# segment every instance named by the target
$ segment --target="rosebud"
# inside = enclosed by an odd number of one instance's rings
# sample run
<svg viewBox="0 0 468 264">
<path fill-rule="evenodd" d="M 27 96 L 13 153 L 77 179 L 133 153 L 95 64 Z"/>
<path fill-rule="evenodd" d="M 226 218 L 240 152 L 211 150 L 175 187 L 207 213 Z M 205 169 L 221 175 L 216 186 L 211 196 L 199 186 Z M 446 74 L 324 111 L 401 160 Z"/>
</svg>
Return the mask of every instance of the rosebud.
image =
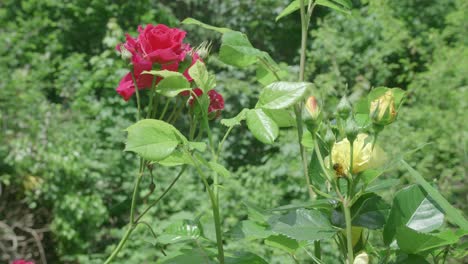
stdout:
<svg viewBox="0 0 468 264">
<path fill-rule="evenodd" d="M 353 264 L 368 264 L 369 262 L 369 257 L 367 253 L 365 252 L 361 252 L 359 255 L 358 254 L 354 260 Z"/>
<path fill-rule="evenodd" d="M 207 58 L 211 50 L 212 44 L 210 41 L 203 41 L 193 52 L 197 53 L 200 58 L 205 59 Z"/>
<path fill-rule="evenodd" d="M 350 142 L 354 142 L 359 132 L 359 128 L 354 119 L 351 118 L 347 120 L 347 121 L 345 129 L 345 133 L 347 138 Z"/>
<path fill-rule="evenodd" d="M 307 100 L 305 105 L 307 110 L 312 118 L 313 120 L 317 120 L 319 118 L 320 114 L 320 108 L 318 104 L 317 100 L 315 96 L 310 96 Z"/>
<path fill-rule="evenodd" d="M 346 96 L 342 97 L 342 98 L 337 106 L 337 111 L 339 116 L 344 120 L 346 120 L 349 116 L 352 110 L 352 107 L 349 101 Z"/>
<path fill-rule="evenodd" d="M 325 143 L 329 146 L 331 146 L 336 142 L 336 138 L 334 134 L 330 128 L 328 128 L 324 138 Z"/>
<path fill-rule="evenodd" d="M 395 105 L 395 99 L 392 90 L 388 90 L 388 91 L 378 98 L 372 101 L 370 105 L 370 116 L 372 120 L 375 124 L 384 126 L 390 124 L 395 121 L 397 113 Z"/>
<path fill-rule="evenodd" d="M 125 60 L 131 60 L 132 58 L 132 53 L 125 48 L 124 44 L 119 44 L 121 45 L 117 47 L 118 51 L 120 51 L 121 58 Z"/>
</svg>

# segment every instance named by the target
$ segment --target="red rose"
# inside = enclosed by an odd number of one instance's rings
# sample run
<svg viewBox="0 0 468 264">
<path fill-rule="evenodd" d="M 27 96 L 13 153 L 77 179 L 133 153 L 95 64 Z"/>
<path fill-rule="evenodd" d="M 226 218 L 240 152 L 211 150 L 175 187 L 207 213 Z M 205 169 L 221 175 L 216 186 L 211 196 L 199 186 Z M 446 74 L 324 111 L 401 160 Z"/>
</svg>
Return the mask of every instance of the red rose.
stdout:
<svg viewBox="0 0 468 264">
<path fill-rule="evenodd" d="M 25 261 L 27 260 L 19 259 L 21 260 L 16 260 L 11 263 L 14 264 L 34 264 L 34 262 L 30 261 Z"/>
<path fill-rule="evenodd" d="M 207 92 L 210 99 L 210 104 L 208 110 L 209 113 L 218 111 L 218 112 L 224 109 L 224 100 L 221 94 L 220 94 L 214 90 L 211 90 Z"/>
<path fill-rule="evenodd" d="M 149 24 L 144 28 L 139 26 L 138 30 L 139 34 L 136 38 L 132 38 L 129 34 L 126 34 L 126 42 L 117 46 L 116 49 L 120 52 L 131 58 L 134 70 L 134 74 L 139 89 L 148 88 L 151 86 L 153 76 L 144 74 L 140 74 L 144 71 L 150 71 L 155 63 L 159 64 L 162 70 L 179 71 L 179 66 L 186 58 L 187 54 L 191 53 L 191 61 L 190 66 L 183 70 L 183 74 L 189 81 L 193 80 L 188 73 L 188 69 L 201 57 L 191 48 L 189 44 L 184 44 L 183 42 L 186 32 L 176 28 L 170 28 L 161 24 L 155 26 Z M 116 90 L 127 102 L 135 92 L 135 87 L 130 72 L 121 79 L 121 80 Z M 159 82 L 160 78 L 156 80 Z"/>
<path fill-rule="evenodd" d="M 208 107 L 208 111 L 211 120 L 219 116 L 222 109 L 223 111 L 224 107 L 224 100 L 221 94 L 220 94 L 214 90 L 210 90 L 207 94 L 208 94 L 210 101 L 210 103 Z M 200 88 L 195 88 L 192 93 L 192 97 L 189 98 L 188 103 L 192 107 L 195 101 L 193 94 L 194 93 L 196 97 L 202 96 L 203 92 Z"/>
<path fill-rule="evenodd" d="M 153 68 L 151 62 L 145 60 L 138 56 L 133 56 L 132 59 L 134 70 L 135 79 L 137 83 L 139 89 L 147 88 L 151 87 L 153 76 L 149 74 L 140 74 L 144 71 L 149 71 Z M 130 72 L 124 76 L 121 80 L 116 90 L 124 99 L 127 102 L 135 92 L 135 88 L 133 80 Z"/>
<path fill-rule="evenodd" d="M 183 45 L 183 39 L 185 38 L 186 32 L 176 28 L 170 28 L 162 24 L 155 25 L 149 24 L 143 29 L 140 25 L 138 29 L 139 34 L 137 38 L 133 38 L 127 34 L 126 37 L 126 42 L 122 45 L 134 56 L 140 56 L 142 59 L 150 61 L 151 63 L 170 64 L 184 60 L 187 51 L 185 45 Z M 121 47 L 120 45 L 116 47 L 121 52 Z"/>
</svg>

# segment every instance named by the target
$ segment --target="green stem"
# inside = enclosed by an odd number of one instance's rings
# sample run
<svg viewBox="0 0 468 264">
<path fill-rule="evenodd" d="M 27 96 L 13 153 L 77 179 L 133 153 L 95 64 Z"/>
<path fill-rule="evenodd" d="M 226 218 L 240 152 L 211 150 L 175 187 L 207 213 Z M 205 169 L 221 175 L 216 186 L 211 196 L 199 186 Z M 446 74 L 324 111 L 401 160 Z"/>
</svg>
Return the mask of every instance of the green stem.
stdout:
<svg viewBox="0 0 468 264">
<path fill-rule="evenodd" d="M 353 142 L 350 142 L 350 159 L 349 174 L 353 175 L 353 162 L 354 150 L 354 146 Z"/>
<path fill-rule="evenodd" d="M 200 175 L 209 195 L 212 206 L 213 215 L 215 224 L 215 228 L 217 244 L 218 252 L 218 260 L 220 264 L 224 264 L 224 254 L 223 241 L 221 229 L 221 224 L 218 204 L 217 203 L 215 194 L 213 192 L 210 187 L 208 183 L 205 175 L 201 169 L 198 163 L 193 157 L 194 156 L 190 155 L 191 158 L 199 175 Z"/>
<path fill-rule="evenodd" d="M 131 74 L 135 89 L 136 96 L 137 100 L 137 120 L 140 120 L 141 116 L 141 108 L 140 99 L 139 90 L 135 76 L 132 70 Z"/>
<path fill-rule="evenodd" d="M 153 114 L 153 106 L 154 96 L 156 95 L 155 86 L 157 76 L 153 76 L 153 78 L 150 91 L 149 105 L 148 107 L 147 114 L 146 118 L 152 118 Z"/>
<path fill-rule="evenodd" d="M 127 230 L 126 232 L 117 246 L 112 253 L 104 263 L 105 264 L 109 264 L 117 255 L 123 247 L 128 239 L 130 235 L 133 231 L 135 227 L 132 224 Z"/>
<path fill-rule="evenodd" d="M 346 228 L 347 251 L 348 263 L 349 264 L 353 264 L 354 260 L 353 252 L 352 237 L 352 227 L 351 220 L 350 207 L 347 199 L 344 199 L 343 204 L 342 203 L 345 218 Z"/>
<path fill-rule="evenodd" d="M 108 258 L 105 263 L 106 264 L 110 263 L 117 255 L 123 247 L 131 234 L 135 228 L 135 220 L 134 218 L 136 206 L 136 202 L 139 186 L 143 175 L 144 165 L 144 160 L 140 158 L 140 168 L 138 176 L 135 183 L 132 198 L 130 213 L 130 225 L 126 232 L 120 241 L 118 245 L 111 254 Z"/>
<path fill-rule="evenodd" d="M 316 240 L 318 241 L 314 241 L 314 254 L 316 258 L 320 260 L 321 258 L 321 249 L 320 240 Z"/>
<path fill-rule="evenodd" d="M 304 175 L 308 188 L 310 199 L 315 199 L 315 194 L 313 190 L 310 186 L 311 185 L 310 181 L 307 154 L 306 149 L 302 146 L 301 142 L 303 133 L 302 116 L 302 107 L 303 102 L 300 102 L 294 106 L 295 115 L 297 127 L 298 140 Z M 307 34 L 309 20 L 310 16 L 306 17 L 306 13 L 304 0 L 301 0 L 300 3 L 301 27 L 301 39 L 300 60 L 299 81 L 304 82 L 305 70 L 306 52 Z"/>
<path fill-rule="evenodd" d="M 179 173 L 176 177 L 164 191 L 158 198 L 154 201 L 139 215 L 135 221 L 136 223 L 140 222 L 140 219 L 154 206 L 170 191 L 177 181 L 178 181 L 185 170 L 187 166 L 185 165 L 184 165 Z"/>
<path fill-rule="evenodd" d="M 318 160 L 321 168 L 327 178 L 330 182 L 333 180 L 332 176 L 330 175 L 324 164 L 323 157 L 320 150 L 317 139 L 315 136 L 314 141 L 314 145 Z M 331 160 L 331 156 L 330 154 L 330 158 Z"/>
<path fill-rule="evenodd" d="M 223 147 L 225 141 L 229 135 L 233 128 L 234 127 L 229 127 L 227 131 L 218 145 L 218 149 L 215 157 L 215 161 L 217 161 L 217 159 Z"/>
<path fill-rule="evenodd" d="M 170 103 L 170 99 L 168 97 L 162 112 L 159 118 L 159 120 L 163 120 L 164 117 L 168 109 L 168 107 Z"/>
</svg>

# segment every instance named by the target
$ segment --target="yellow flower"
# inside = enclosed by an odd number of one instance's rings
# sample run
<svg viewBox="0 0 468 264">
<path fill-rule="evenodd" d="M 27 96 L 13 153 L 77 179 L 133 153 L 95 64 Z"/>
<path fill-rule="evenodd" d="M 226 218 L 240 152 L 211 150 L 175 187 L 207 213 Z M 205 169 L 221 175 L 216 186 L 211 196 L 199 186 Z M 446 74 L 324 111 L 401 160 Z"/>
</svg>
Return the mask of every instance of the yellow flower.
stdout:
<svg viewBox="0 0 468 264">
<path fill-rule="evenodd" d="M 386 160 L 386 156 L 383 150 L 378 146 L 372 147 L 372 140 L 370 136 L 366 134 L 360 133 L 357 137 L 353 144 L 353 169 L 352 173 L 356 174 L 365 170 L 379 167 L 384 164 Z M 348 139 L 344 139 L 339 142 L 335 143 L 332 149 L 331 157 L 333 168 L 338 176 L 344 176 L 348 175 L 350 167 L 350 143 Z M 329 157 L 325 157 L 325 164 L 329 167 Z"/>
<path fill-rule="evenodd" d="M 370 105 L 370 112 L 372 120 L 376 123 L 383 125 L 387 125 L 393 122 L 396 118 L 397 112 L 396 113 L 395 100 L 394 95 L 392 90 L 389 90 L 380 97 L 372 101 Z"/>
</svg>

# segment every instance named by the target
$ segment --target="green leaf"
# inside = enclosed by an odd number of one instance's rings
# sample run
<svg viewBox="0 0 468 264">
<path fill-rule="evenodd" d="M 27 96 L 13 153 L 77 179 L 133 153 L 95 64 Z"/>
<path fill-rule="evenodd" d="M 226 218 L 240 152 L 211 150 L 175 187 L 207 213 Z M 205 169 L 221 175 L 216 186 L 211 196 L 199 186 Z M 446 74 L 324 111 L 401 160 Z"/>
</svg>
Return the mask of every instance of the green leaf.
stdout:
<svg viewBox="0 0 468 264">
<path fill-rule="evenodd" d="M 386 179 L 384 180 L 380 180 L 371 182 L 367 188 L 366 187 L 366 192 L 376 192 L 390 188 L 398 185 L 399 181 L 399 179 Z"/>
<path fill-rule="evenodd" d="M 161 264 L 192 264 L 196 263 L 213 264 L 218 263 L 212 260 L 214 256 L 209 252 L 209 251 L 197 248 L 193 248 L 195 249 L 187 250 L 182 250 L 182 252 L 178 252 L 175 256 L 169 256 L 165 257 L 156 263 Z"/>
<path fill-rule="evenodd" d="M 195 142 L 191 141 L 187 143 L 190 150 L 196 150 L 200 152 L 205 152 L 207 147 L 206 143 L 204 142 Z"/>
<path fill-rule="evenodd" d="M 311 88 L 311 84 L 304 82 L 274 82 L 264 88 L 261 92 L 259 96 L 259 101 L 257 107 L 268 109 L 283 109 L 289 107 L 293 105 L 302 98 L 307 90 Z"/>
<path fill-rule="evenodd" d="M 306 244 L 307 243 L 301 242 L 301 243 L 297 241 L 286 236 L 279 234 L 281 235 L 273 235 L 269 237 L 264 241 L 266 245 L 283 250 L 290 254 L 295 254 L 296 251 Z"/>
<path fill-rule="evenodd" d="M 230 173 L 224 166 L 216 162 L 212 161 L 210 161 L 209 164 L 211 169 L 218 174 L 224 177 L 230 177 L 231 174 Z"/>
<path fill-rule="evenodd" d="M 360 173 L 360 177 L 366 185 L 370 184 L 371 183 L 378 177 L 383 174 L 384 171 L 382 170 L 374 169 L 370 169 Z"/>
<path fill-rule="evenodd" d="M 285 128 L 295 126 L 296 124 L 295 118 L 292 116 L 291 111 L 290 111 L 286 109 L 262 109 L 265 114 L 266 114 L 277 124 L 279 128 Z"/>
<path fill-rule="evenodd" d="M 315 145 L 314 144 L 314 139 L 310 131 L 306 130 L 303 134 L 301 141 L 301 144 L 306 148 L 310 149 L 314 149 Z"/>
<path fill-rule="evenodd" d="M 324 209 L 329 210 L 333 207 L 332 206 L 329 200 L 322 199 L 318 199 L 318 200 L 300 203 L 295 203 L 281 206 L 271 209 L 267 210 L 270 211 L 286 211 L 298 209 L 307 208 Z"/>
<path fill-rule="evenodd" d="M 260 61 L 261 62 L 257 64 L 256 75 L 257 81 L 261 83 L 264 86 L 266 86 L 272 83 L 272 82 L 279 81 L 284 78 L 288 76 L 288 72 L 280 68 L 280 66 L 273 60 L 269 54 L 265 53 L 264 54 L 264 55 Z"/>
<path fill-rule="evenodd" d="M 182 73 L 174 71 L 164 70 L 153 70 L 149 71 L 143 71 L 142 74 L 149 74 L 155 76 L 162 77 L 160 78 L 175 77 L 181 77 L 185 79 L 184 75 Z"/>
<path fill-rule="evenodd" d="M 160 161 L 158 161 L 158 165 L 159 164 L 166 167 L 170 167 L 184 165 L 184 164 L 193 165 L 193 162 L 191 158 L 187 152 L 179 150 L 175 150 L 171 155 Z"/>
<path fill-rule="evenodd" d="M 216 82 L 215 77 L 214 75 L 209 73 L 205 65 L 202 61 L 198 60 L 195 64 L 191 66 L 189 70 L 189 74 L 193 79 L 199 88 L 203 90 L 205 94 L 206 93 L 211 90 L 216 86 Z"/>
<path fill-rule="evenodd" d="M 252 109 L 247 112 L 246 117 L 247 125 L 249 129 L 256 138 L 260 141 L 266 144 L 272 144 L 278 136 L 279 132 L 279 128 L 277 124 L 267 115 L 265 113 L 262 109 Z"/>
<path fill-rule="evenodd" d="M 328 239 L 334 236 L 337 230 L 333 228 L 326 216 L 319 211 L 315 210 L 297 209 L 298 210 L 292 211 L 285 215 L 277 217 L 270 217 L 269 221 L 272 231 L 276 233 L 281 234 L 300 241 L 306 241 Z"/>
<path fill-rule="evenodd" d="M 265 260 L 258 256 L 250 252 L 237 252 L 233 255 L 229 254 L 226 254 L 225 264 L 269 264 Z"/>
<path fill-rule="evenodd" d="M 240 125 L 242 121 L 246 119 L 246 113 L 250 110 L 246 108 L 245 108 L 240 112 L 235 117 L 227 119 L 222 119 L 220 123 L 228 127 L 232 127 Z"/>
<path fill-rule="evenodd" d="M 295 0 L 289 4 L 286 8 L 282 10 L 280 14 L 276 17 L 275 21 L 279 21 L 282 18 L 289 15 L 290 14 L 300 9 L 300 0 Z M 308 0 L 307 3 L 304 4 L 307 5 L 309 1 Z"/>
<path fill-rule="evenodd" d="M 161 94 L 168 97 L 174 97 L 180 94 L 180 92 L 191 90 L 190 84 L 187 79 L 183 76 L 170 76 L 161 80 L 158 84 L 156 88 L 156 91 Z"/>
<path fill-rule="evenodd" d="M 224 33 L 232 31 L 231 29 L 222 27 L 218 27 L 206 24 L 200 21 L 193 18 L 186 18 L 180 23 L 187 25 L 196 25 L 201 27 L 207 29 L 215 31 L 222 33 Z"/>
<path fill-rule="evenodd" d="M 130 151 L 136 153 L 143 158 L 150 161 L 160 161 L 172 154 L 179 144 L 185 144 L 187 141 L 183 135 L 173 126 L 163 121 L 151 119 L 144 119 L 129 127 L 126 130 L 128 134 L 125 151 Z"/>
<path fill-rule="evenodd" d="M 396 262 L 392 262 L 392 263 L 397 264 L 431 264 L 427 261 L 426 261 L 424 257 L 418 255 L 408 254 L 410 255 L 406 254 L 400 252 L 397 256 L 397 258 Z"/>
<path fill-rule="evenodd" d="M 391 243 L 395 235 L 397 227 L 401 227 L 406 226 L 420 232 L 430 232 L 438 228 L 443 224 L 444 216 L 440 209 L 436 207 L 432 200 L 423 189 L 416 185 L 412 185 L 399 191 L 395 196 L 393 202 L 390 214 L 383 233 L 384 237 L 384 241 L 387 245 Z"/>
<path fill-rule="evenodd" d="M 403 164 L 408 170 L 410 174 L 417 184 L 421 185 L 424 189 L 445 212 L 449 221 L 457 225 L 464 230 L 468 230 L 468 221 L 464 217 L 462 213 L 455 208 L 435 189 L 416 171 L 405 161 L 401 160 Z"/>
<path fill-rule="evenodd" d="M 200 216 L 198 220 L 199 220 L 201 226 L 202 232 L 203 237 L 215 243 L 216 243 L 216 234 L 214 218 L 212 214 L 204 214 Z"/>
<path fill-rule="evenodd" d="M 260 224 L 252 220 L 246 220 L 239 222 L 233 229 L 230 233 L 231 237 L 235 239 L 241 239 L 250 240 L 263 239 L 268 237 L 274 234 L 271 230 L 268 230 L 266 226 Z"/>
<path fill-rule="evenodd" d="M 164 231 L 158 238 L 158 242 L 165 244 L 171 244 L 190 240 L 194 240 L 198 239 L 201 235 L 201 229 L 199 223 L 191 220 L 179 220 L 167 227 Z"/>
<path fill-rule="evenodd" d="M 385 225 L 386 219 L 390 210 L 390 205 L 385 202 L 381 197 L 373 193 L 368 193 L 363 195 L 352 205 L 351 210 L 351 216 L 352 226 L 359 227 L 363 227 L 369 229 L 381 229 Z M 334 210 L 332 214 L 332 223 L 343 228 L 345 227 L 345 221 L 344 216 L 340 208 L 339 210 Z"/>
<path fill-rule="evenodd" d="M 350 7 L 346 7 L 351 5 L 350 4 L 348 1 L 338 0 L 330 1 L 332 0 L 316 0 L 315 4 L 316 3 L 318 5 L 325 6 L 337 11 L 341 12 L 345 14 L 350 14 Z M 343 2 L 348 2 L 348 4 L 342 5 Z"/>
<path fill-rule="evenodd" d="M 253 47 L 246 35 L 240 32 L 234 31 L 223 33 L 221 48 L 220 47 L 219 59 L 226 64 L 242 68 L 246 67 L 253 64 L 257 62 L 258 57 L 263 57 L 265 53 Z"/>
<path fill-rule="evenodd" d="M 268 220 L 271 216 L 272 215 L 265 210 L 264 210 L 248 202 L 244 202 L 244 204 L 247 208 L 249 219 L 262 224 L 267 224 L 268 222 Z"/>
<path fill-rule="evenodd" d="M 457 243 L 460 237 L 450 231 L 448 231 L 437 233 L 424 233 L 418 232 L 410 228 L 404 226 L 402 227 L 398 227 L 396 231 L 396 237 L 399 248 L 404 252 L 412 254 L 423 252 L 425 251 L 452 244 Z"/>
<path fill-rule="evenodd" d="M 352 221 L 352 226 L 359 226 L 364 227 L 370 229 L 378 229 L 383 228 L 391 208 L 381 197 L 375 194 L 371 193 L 370 194 L 366 194 L 360 197 L 353 205 L 351 209 Z"/>
<path fill-rule="evenodd" d="M 316 0 L 314 4 L 325 6 L 340 12 L 342 12 L 346 14 L 350 14 L 350 9 L 352 8 L 352 4 L 350 0 Z M 276 18 L 276 21 L 300 9 L 300 2 L 299 0 L 295 0 L 288 5 Z M 306 0 L 304 2 L 306 8 L 310 1 Z"/>
</svg>

